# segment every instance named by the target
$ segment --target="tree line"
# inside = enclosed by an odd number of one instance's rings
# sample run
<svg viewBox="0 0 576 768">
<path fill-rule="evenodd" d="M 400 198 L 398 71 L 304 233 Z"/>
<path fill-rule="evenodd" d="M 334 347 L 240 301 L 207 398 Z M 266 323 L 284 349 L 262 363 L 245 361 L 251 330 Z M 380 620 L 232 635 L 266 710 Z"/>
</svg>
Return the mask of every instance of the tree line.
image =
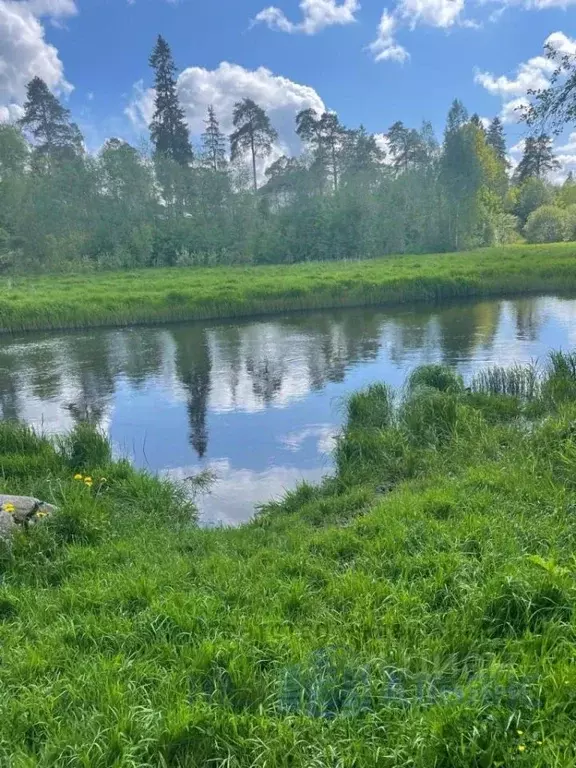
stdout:
<svg viewBox="0 0 576 768">
<path fill-rule="evenodd" d="M 168 43 L 159 36 L 149 61 L 154 73 L 155 102 L 149 130 L 151 151 L 139 150 L 119 138 L 108 139 L 97 154 L 87 153 L 82 134 L 65 107 L 38 76 L 29 81 L 22 117 L 15 125 L 0 125 L 0 266 L 4 269 L 67 269 L 82 264 L 91 268 L 117 268 L 137 266 L 291 262 L 313 260 L 369 258 L 394 253 L 442 252 L 513 242 L 524 238 L 537 242 L 576 238 L 576 185 L 571 175 L 562 186 L 553 186 L 547 178 L 558 167 L 550 137 L 542 128 L 542 112 L 549 113 L 551 96 L 536 94 L 528 122 L 540 129 L 526 139 L 522 159 L 511 174 L 503 126 L 498 116 L 486 127 L 478 115 L 470 115 L 458 99 L 451 104 L 441 142 L 436 138 L 429 122 L 415 130 L 397 120 L 382 137 L 344 126 L 335 112 L 306 109 L 297 114 L 294 128 L 303 148 L 298 156 L 276 156 L 278 134 L 265 110 L 248 97 L 235 103 L 232 116 L 233 132 L 225 137 L 214 109 L 209 106 L 199 147 L 193 147 L 177 90 L 176 69 Z"/>
</svg>

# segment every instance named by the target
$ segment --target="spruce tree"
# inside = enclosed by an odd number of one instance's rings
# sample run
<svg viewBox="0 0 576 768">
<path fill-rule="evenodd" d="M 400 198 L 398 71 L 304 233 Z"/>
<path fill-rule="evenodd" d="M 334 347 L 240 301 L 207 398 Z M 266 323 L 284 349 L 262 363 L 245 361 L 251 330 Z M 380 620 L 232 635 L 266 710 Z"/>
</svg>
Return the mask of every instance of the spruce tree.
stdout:
<svg viewBox="0 0 576 768">
<path fill-rule="evenodd" d="M 447 122 L 445 130 L 445 136 L 459 130 L 464 124 L 468 122 L 468 112 L 465 107 L 459 99 L 454 99 L 449 110 L 447 118 Z"/>
<path fill-rule="evenodd" d="M 80 154 L 82 150 L 82 136 L 78 126 L 70 121 L 70 111 L 63 106 L 40 77 L 34 77 L 27 85 L 23 116 L 18 122 L 19 126 L 31 135 L 35 143 L 36 152 L 41 155 L 48 155 L 52 157 L 72 156 Z"/>
<path fill-rule="evenodd" d="M 243 152 L 250 151 L 252 165 L 254 190 L 257 191 L 257 181 L 256 160 L 257 156 L 266 156 L 270 154 L 273 144 L 278 138 L 277 132 L 272 126 L 269 118 L 265 111 L 251 99 L 245 98 L 234 105 L 233 118 L 233 123 L 236 130 L 230 135 L 231 155 L 232 160 L 236 159 L 241 156 Z"/>
<path fill-rule="evenodd" d="M 193 159 L 193 154 L 190 142 L 188 129 L 184 116 L 184 111 L 181 106 L 177 95 L 175 74 L 176 70 L 168 43 L 159 35 L 153 51 L 150 57 L 149 62 L 155 73 L 155 111 L 149 127 L 152 141 L 154 145 L 156 156 L 170 159 L 184 166 L 188 165 Z"/>
<path fill-rule="evenodd" d="M 549 172 L 559 168 L 560 164 L 554 156 L 552 145 L 552 141 L 549 136 L 543 134 L 539 136 L 531 136 L 526 139 L 523 156 L 515 172 L 516 179 L 520 184 L 531 178 L 543 179 Z"/>
<path fill-rule="evenodd" d="M 226 141 L 225 137 L 220 130 L 213 106 L 208 106 L 208 113 L 205 122 L 206 129 L 202 136 L 202 142 L 203 152 L 207 162 L 211 168 L 215 171 L 221 170 L 224 166 L 226 161 Z"/>
<path fill-rule="evenodd" d="M 480 131 L 484 135 L 486 135 L 486 130 L 482 121 L 478 113 L 474 113 L 470 119 L 470 123 Z"/>
<path fill-rule="evenodd" d="M 488 145 L 492 147 L 498 159 L 507 167 L 509 166 L 509 162 L 507 158 L 506 141 L 502 122 L 499 117 L 495 117 L 489 125 L 486 137 Z"/>
</svg>

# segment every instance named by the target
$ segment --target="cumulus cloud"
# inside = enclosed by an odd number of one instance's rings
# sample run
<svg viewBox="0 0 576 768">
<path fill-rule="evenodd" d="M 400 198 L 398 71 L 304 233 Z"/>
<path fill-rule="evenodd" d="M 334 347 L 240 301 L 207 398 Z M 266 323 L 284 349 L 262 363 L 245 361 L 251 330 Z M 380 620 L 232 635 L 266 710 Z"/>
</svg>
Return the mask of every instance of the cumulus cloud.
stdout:
<svg viewBox="0 0 576 768">
<path fill-rule="evenodd" d="M 296 83 L 263 67 L 251 71 L 237 64 L 222 62 L 215 70 L 209 70 L 199 67 L 189 67 L 178 76 L 178 94 L 192 135 L 198 137 L 203 131 L 208 106 L 213 105 L 223 133 L 228 135 L 233 131 L 232 116 L 234 103 L 244 98 L 251 98 L 266 110 L 279 135 L 279 139 L 266 159 L 260 158 L 257 164 L 257 172 L 261 181 L 266 167 L 283 154 L 294 154 L 299 148 L 299 141 L 294 129 L 295 115 L 303 109 L 311 108 L 320 113 L 327 109 L 316 91 L 309 86 Z M 150 122 L 154 111 L 154 89 L 146 88 L 140 82 L 135 84 L 132 98 L 125 111 L 136 128 L 144 131 Z"/>
<path fill-rule="evenodd" d="M 355 15 L 360 8 L 359 0 L 312 0 L 301 0 L 300 7 L 302 14 L 302 20 L 297 23 L 290 21 L 281 9 L 274 6 L 268 7 L 259 12 L 253 21 L 254 24 L 265 23 L 271 28 L 290 33 L 301 33 L 313 35 L 330 26 L 351 24 L 357 20 Z"/>
<path fill-rule="evenodd" d="M 301 109 L 311 108 L 323 113 L 325 106 L 320 96 L 312 87 L 296 83 L 284 77 L 274 74 L 264 66 L 250 71 L 237 64 L 222 62 L 216 69 L 210 70 L 200 67 L 189 67 L 178 76 L 178 92 L 191 133 L 197 136 L 203 132 L 208 105 L 213 105 L 223 132 L 228 134 L 233 130 L 232 115 L 234 103 L 244 98 L 251 98 L 267 111 L 273 124 L 278 131 L 283 148 L 295 151 L 297 144 L 294 129 L 294 118 Z M 133 97 L 125 112 L 137 128 L 144 128 L 149 124 L 154 110 L 154 90 L 143 88 L 142 83 L 136 83 Z"/>
<path fill-rule="evenodd" d="M 562 55 L 576 55 L 576 40 L 570 38 L 561 32 L 556 32 L 549 35 L 545 42 L 551 49 Z"/>
<path fill-rule="evenodd" d="M 527 94 L 528 90 L 546 88 L 549 83 L 549 77 L 555 69 L 555 64 L 550 60 L 542 56 L 537 56 L 519 65 L 515 75 L 510 78 L 504 75 L 496 77 L 492 73 L 477 71 L 473 80 L 493 95 L 499 95 L 504 98 L 515 97 Z"/>
<path fill-rule="evenodd" d="M 544 10 L 554 8 L 558 8 L 565 9 L 570 6 L 576 4 L 576 0 L 526 0 L 525 5 L 528 9 Z"/>
<path fill-rule="evenodd" d="M 23 0 L 18 4 L 26 7 L 30 12 L 39 17 L 45 16 L 49 16 L 53 18 L 61 18 L 76 15 L 78 11 L 74 0 Z"/>
<path fill-rule="evenodd" d="M 464 8 L 464 0 L 401 0 L 397 8 L 397 15 L 409 23 L 412 28 L 419 24 L 424 24 L 435 27 L 446 28 L 451 27 L 459 21 L 462 12 Z"/>
<path fill-rule="evenodd" d="M 465 6 L 465 0 L 399 0 L 391 13 L 387 8 L 383 11 L 379 24 L 376 38 L 368 47 L 374 56 L 375 61 L 389 60 L 403 62 L 409 57 L 408 51 L 395 40 L 395 31 L 402 26 L 406 26 L 413 30 L 418 24 L 447 29 L 456 25 L 471 28 L 478 28 L 482 26 L 475 21 L 462 17 Z"/>
<path fill-rule="evenodd" d="M 397 25 L 396 19 L 385 9 L 383 12 L 379 23 L 377 37 L 368 47 L 377 62 L 387 60 L 391 60 L 401 62 L 405 61 L 409 56 L 405 48 L 397 43 L 394 38 L 394 32 Z"/>
<path fill-rule="evenodd" d="M 525 97 L 520 97 L 505 102 L 502 107 L 500 114 L 502 122 L 508 124 L 520 122 L 524 109 L 528 107 L 529 103 L 528 99 Z"/>
<path fill-rule="evenodd" d="M 4 122 L 13 123 L 17 121 L 17 120 L 21 118 L 24 112 L 23 108 L 17 104 L 9 104 L 5 105 L 0 105 L 0 123 L 6 123 Z"/>
<path fill-rule="evenodd" d="M 557 152 L 568 153 L 576 153 L 576 132 L 572 132 L 569 136 L 566 144 L 561 145 L 557 147 Z"/>
<path fill-rule="evenodd" d="M 528 105 L 528 91 L 544 89 L 550 85 L 550 78 L 556 67 L 554 62 L 542 55 L 538 55 L 525 62 L 520 63 L 513 75 L 501 75 L 497 76 L 492 73 L 478 70 L 474 76 L 474 81 L 493 95 L 498 96 L 502 99 L 501 119 L 508 123 L 519 122 L 522 108 Z M 544 45 L 561 54 L 570 53 L 576 53 L 576 42 L 561 32 L 554 32 L 544 41 Z"/>
<path fill-rule="evenodd" d="M 43 26 L 39 18 L 46 16 L 54 19 L 58 19 L 76 14 L 76 6 L 72 0 L 29 0 L 18 3 L 13 0 L 0 0 L 0 121 L 11 120 L 21 117 L 21 106 L 24 100 L 26 84 L 35 76 L 41 76 L 49 87 L 60 93 L 69 93 L 73 88 L 65 79 L 63 66 L 56 48 L 45 40 Z"/>
</svg>

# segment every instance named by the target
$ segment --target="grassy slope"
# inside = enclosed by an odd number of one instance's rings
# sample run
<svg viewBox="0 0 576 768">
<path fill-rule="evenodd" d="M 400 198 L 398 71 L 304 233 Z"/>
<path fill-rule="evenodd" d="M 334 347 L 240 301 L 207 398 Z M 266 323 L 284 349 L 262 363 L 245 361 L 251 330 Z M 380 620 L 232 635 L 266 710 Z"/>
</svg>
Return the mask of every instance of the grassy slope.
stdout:
<svg viewBox="0 0 576 768">
<path fill-rule="evenodd" d="M 573 767 L 576 762 L 575 672 L 576 526 L 576 375 L 560 358 L 541 394 L 526 373 L 484 378 L 483 389 L 522 392 L 529 397 L 465 392 L 450 373 L 425 370 L 400 405 L 393 405 L 388 389 L 376 386 L 350 400 L 348 425 L 337 453 L 338 475 L 320 488 L 303 487 L 264 512 L 256 523 L 234 530 L 182 529 L 179 504 L 160 483 L 100 459 L 79 439 L 61 457 L 50 446 L 0 424 L 0 460 L 6 489 L 36 492 L 63 505 L 61 516 L 21 538 L 1 562 L 0 613 L 0 765 L 15 768 L 38 766 L 109 768 L 123 766 L 341 768 L 480 768 L 492 766 Z M 102 495 L 70 478 L 76 468 L 108 476 Z"/>
<path fill-rule="evenodd" d="M 543 246 L 510 246 L 460 254 L 404 256 L 361 262 L 310 263 L 298 265 L 201 269 L 155 269 L 132 272 L 86 274 L 32 278 L 5 278 L 0 288 L 0 330 L 67 328 L 187 319 L 227 317 L 291 310 L 392 303 L 516 292 L 574 289 L 576 285 L 576 244 L 555 244 Z"/>
</svg>

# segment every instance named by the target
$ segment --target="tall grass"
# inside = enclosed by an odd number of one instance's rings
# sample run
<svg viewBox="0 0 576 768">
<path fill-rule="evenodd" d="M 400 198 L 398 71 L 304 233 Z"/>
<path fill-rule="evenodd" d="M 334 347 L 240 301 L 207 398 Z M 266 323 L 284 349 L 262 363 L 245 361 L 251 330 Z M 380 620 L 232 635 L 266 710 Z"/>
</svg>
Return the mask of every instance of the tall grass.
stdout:
<svg viewBox="0 0 576 768">
<path fill-rule="evenodd" d="M 0 289 L 0 331 L 72 328 L 242 316 L 296 310 L 390 304 L 515 293 L 570 290 L 576 288 L 576 249 L 572 243 L 541 246 L 509 246 L 456 254 L 393 257 L 360 262 L 330 262 L 285 266 L 190 268 L 171 268 L 30 278 L 5 278 Z"/>
<path fill-rule="evenodd" d="M 513 396 L 525 400 L 533 400 L 540 395 L 542 379 L 542 375 L 535 363 L 530 365 L 494 366 L 481 371 L 475 375 L 471 383 L 472 391 L 485 394 Z"/>
<path fill-rule="evenodd" d="M 524 385 L 513 394 L 488 377 L 480 392 L 453 386 L 455 376 L 448 370 L 424 368 L 397 394 L 380 385 L 354 395 L 348 403 L 348 420 L 336 449 L 336 474 L 319 486 L 303 485 L 279 502 L 265 506 L 254 522 L 238 529 L 203 530 L 190 525 L 181 491 L 106 458 L 94 436 L 76 434 L 86 447 L 69 451 L 16 426 L 0 425 L 1 490 L 33 493 L 59 505 L 61 511 L 47 524 L 38 524 L 0 550 L 0 767 L 173 768 L 326 768 L 472 768 L 489 767 L 572 768 L 576 763 L 574 704 L 576 633 L 575 513 L 576 509 L 576 399 L 564 388 L 562 398 L 549 396 L 551 382 L 572 380 L 571 358 L 554 356 L 541 373 L 541 387 L 528 399 Z M 104 491 L 73 479 L 71 457 L 96 477 L 94 462 L 106 461 Z"/>
</svg>

